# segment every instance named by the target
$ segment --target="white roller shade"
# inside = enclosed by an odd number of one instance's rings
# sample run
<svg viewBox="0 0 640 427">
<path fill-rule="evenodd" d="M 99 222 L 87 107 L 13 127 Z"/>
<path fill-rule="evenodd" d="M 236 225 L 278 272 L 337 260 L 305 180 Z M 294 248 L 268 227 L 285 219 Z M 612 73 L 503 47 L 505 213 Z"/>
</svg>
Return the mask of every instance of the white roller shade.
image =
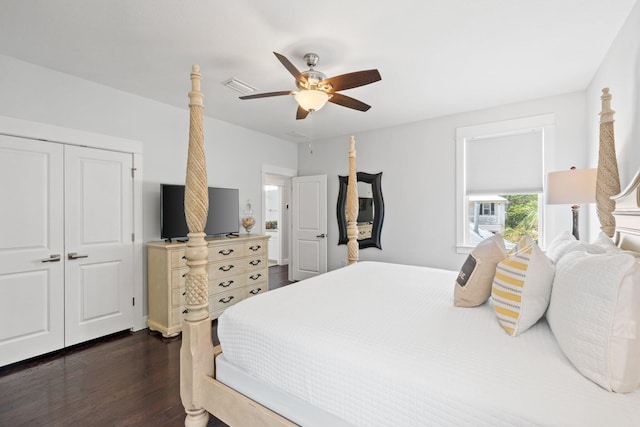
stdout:
<svg viewBox="0 0 640 427">
<path fill-rule="evenodd" d="M 465 178 L 466 194 L 528 194 L 542 192 L 544 180 L 543 167 L 543 135 L 541 130 L 528 133 L 513 134 L 504 136 L 465 140 L 465 152 L 466 174 Z"/>
</svg>

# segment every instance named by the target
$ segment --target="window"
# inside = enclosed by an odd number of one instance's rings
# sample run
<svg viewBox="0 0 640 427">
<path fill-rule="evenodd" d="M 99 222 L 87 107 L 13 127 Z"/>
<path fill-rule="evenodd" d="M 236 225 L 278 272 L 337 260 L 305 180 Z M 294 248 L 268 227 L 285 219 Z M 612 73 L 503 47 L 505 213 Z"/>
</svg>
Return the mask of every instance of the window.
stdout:
<svg viewBox="0 0 640 427">
<path fill-rule="evenodd" d="M 457 208 L 457 247 L 459 253 L 468 253 L 480 241 L 496 233 L 502 234 L 507 242 L 517 242 L 525 233 L 537 240 L 542 235 L 542 196 L 545 168 L 545 145 L 550 144 L 553 138 L 553 114 L 544 115 L 460 128 L 456 131 L 457 147 L 457 186 L 456 190 Z"/>
<path fill-rule="evenodd" d="M 481 215 L 486 216 L 495 216 L 495 203 L 483 203 L 482 202 L 480 210 L 482 211 Z"/>
</svg>

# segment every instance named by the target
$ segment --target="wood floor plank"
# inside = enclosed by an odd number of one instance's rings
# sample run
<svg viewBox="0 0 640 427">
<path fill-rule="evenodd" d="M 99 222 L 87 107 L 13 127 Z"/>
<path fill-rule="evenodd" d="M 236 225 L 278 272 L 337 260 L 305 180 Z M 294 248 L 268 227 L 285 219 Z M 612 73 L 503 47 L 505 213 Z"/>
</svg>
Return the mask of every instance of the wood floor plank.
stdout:
<svg viewBox="0 0 640 427">
<path fill-rule="evenodd" d="M 16 427 L 25 426 L 127 426 L 177 427 L 184 425 L 184 413 L 179 394 L 179 355 L 181 342 L 180 338 L 166 340 L 159 334 L 143 330 L 134 333 L 123 332 L 27 361 L 0 368 L 0 426 Z M 269 269 L 270 287 L 275 288 L 287 285 L 287 266 L 276 266 Z M 211 416 L 207 427 L 225 427 L 224 423 Z M 212 340 L 218 345 L 216 320 L 212 324 Z"/>
</svg>

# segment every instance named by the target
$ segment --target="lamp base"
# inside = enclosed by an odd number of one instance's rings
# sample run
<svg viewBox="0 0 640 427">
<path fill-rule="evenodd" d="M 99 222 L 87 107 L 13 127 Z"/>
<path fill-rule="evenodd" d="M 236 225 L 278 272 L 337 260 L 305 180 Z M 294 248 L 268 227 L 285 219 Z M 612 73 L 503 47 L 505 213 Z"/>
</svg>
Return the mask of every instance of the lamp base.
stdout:
<svg viewBox="0 0 640 427">
<path fill-rule="evenodd" d="M 572 211 L 572 233 L 576 240 L 579 240 L 579 214 L 580 206 L 578 205 L 572 205 L 571 209 Z"/>
</svg>

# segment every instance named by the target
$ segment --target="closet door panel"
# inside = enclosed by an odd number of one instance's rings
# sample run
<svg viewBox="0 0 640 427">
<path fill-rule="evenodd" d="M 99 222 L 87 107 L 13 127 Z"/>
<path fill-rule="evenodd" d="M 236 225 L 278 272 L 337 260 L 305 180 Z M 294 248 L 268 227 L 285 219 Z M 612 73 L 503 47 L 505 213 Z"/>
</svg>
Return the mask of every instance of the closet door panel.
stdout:
<svg viewBox="0 0 640 427">
<path fill-rule="evenodd" d="M 61 144 L 0 135 L 0 325 L 0 366 L 15 362 L 62 348 L 64 344 L 64 264 L 62 260 L 64 248 L 63 229 L 63 148 Z"/>
<path fill-rule="evenodd" d="M 65 294 L 66 308 L 65 329 L 65 345 L 70 345 L 130 328 L 133 322 L 133 273 L 132 269 L 133 253 L 132 233 L 133 227 L 132 196 L 132 155 L 128 154 L 80 147 L 65 147 L 65 223 L 66 271 Z"/>
</svg>

